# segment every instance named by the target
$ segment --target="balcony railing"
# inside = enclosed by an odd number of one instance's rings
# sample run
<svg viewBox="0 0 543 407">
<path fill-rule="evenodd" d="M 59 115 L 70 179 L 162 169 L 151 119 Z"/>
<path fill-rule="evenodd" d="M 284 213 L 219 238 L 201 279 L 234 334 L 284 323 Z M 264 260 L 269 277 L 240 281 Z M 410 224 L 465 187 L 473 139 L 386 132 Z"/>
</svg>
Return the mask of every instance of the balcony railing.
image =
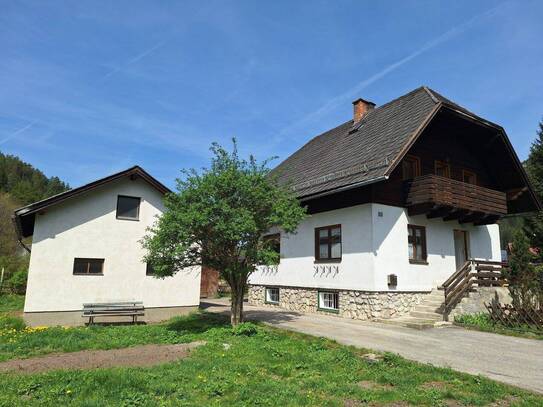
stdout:
<svg viewBox="0 0 543 407">
<path fill-rule="evenodd" d="M 406 204 L 410 215 L 425 214 L 430 218 L 435 217 L 442 217 L 446 220 L 458 220 L 462 223 L 471 222 L 483 224 L 494 222 L 507 213 L 506 193 L 466 183 L 448 178 L 430 174 L 418 177 L 407 183 Z"/>
</svg>

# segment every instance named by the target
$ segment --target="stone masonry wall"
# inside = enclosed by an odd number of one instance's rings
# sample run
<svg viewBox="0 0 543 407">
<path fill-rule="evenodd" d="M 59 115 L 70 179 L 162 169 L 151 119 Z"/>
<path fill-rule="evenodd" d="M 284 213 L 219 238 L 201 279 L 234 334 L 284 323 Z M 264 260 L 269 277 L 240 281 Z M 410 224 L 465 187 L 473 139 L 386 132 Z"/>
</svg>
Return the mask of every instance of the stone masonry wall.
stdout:
<svg viewBox="0 0 543 407">
<path fill-rule="evenodd" d="M 249 290 L 249 304 L 260 306 L 279 307 L 289 310 L 307 313 L 319 313 L 336 315 L 347 318 L 365 320 L 392 318 L 407 314 L 418 304 L 421 303 L 427 293 L 423 292 L 376 292 L 339 290 L 339 312 L 336 314 L 318 309 L 318 289 L 314 288 L 286 287 L 279 287 L 279 304 L 270 304 L 265 302 L 265 286 L 257 285 L 250 285 Z"/>
<path fill-rule="evenodd" d="M 476 291 L 471 292 L 458 303 L 453 310 L 449 313 L 448 318 L 449 321 L 454 321 L 454 316 L 465 314 L 474 314 L 483 312 L 487 312 L 486 308 L 484 304 L 492 302 L 494 299 L 504 304 L 510 304 L 512 300 L 509 294 L 508 288 L 504 287 L 478 287 Z"/>
</svg>

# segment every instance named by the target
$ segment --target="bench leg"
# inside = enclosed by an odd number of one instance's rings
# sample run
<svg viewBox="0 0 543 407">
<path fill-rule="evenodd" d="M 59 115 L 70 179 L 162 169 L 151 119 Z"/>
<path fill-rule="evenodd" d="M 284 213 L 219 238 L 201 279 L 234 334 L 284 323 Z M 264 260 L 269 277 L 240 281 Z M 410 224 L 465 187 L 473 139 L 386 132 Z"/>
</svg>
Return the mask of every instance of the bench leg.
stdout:
<svg viewBox="0 0 543 407">
<path fill-rule="evenodd" d="M 136 322 L 137 316 L 135 315 L 133 315 L 133 324 L 137 323 Z"/>
</svg>

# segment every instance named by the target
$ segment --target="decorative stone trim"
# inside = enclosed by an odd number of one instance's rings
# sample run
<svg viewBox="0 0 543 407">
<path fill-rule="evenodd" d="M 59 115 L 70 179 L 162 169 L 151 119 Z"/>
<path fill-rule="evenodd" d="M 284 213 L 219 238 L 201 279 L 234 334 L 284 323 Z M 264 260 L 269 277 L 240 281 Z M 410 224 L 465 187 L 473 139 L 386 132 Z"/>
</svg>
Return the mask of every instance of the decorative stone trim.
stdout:
<svg viewBox="0 0 543 407">
<path fill-rule="evenodd" d="M 420 304 L 428 293 L 424 292 L 378 292 L 343 290 L 330 290 L 339 292 L 339 312 L 335 313 L 319 310 L 318 305 L 318 293 L 319 289 L 303 287 L 287 287 L 279 286 L 279 304 L 270 304 L 265 301 L 265 285 L 250 285 L 248 293 L 249 304 L 258 306 L 277 307 L 304 313 L 317 313 L 329 315 L 336 315 L 346 318 L 365 320 L 393 318 L 408 314 L 416 305 Z"/>
</svg>

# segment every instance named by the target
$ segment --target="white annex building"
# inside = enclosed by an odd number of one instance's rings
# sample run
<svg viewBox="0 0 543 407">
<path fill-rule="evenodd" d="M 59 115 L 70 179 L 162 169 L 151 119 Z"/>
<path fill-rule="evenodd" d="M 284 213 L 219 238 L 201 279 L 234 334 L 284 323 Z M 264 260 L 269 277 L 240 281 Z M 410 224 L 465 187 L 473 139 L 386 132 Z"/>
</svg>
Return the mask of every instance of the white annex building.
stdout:
<svg viewBox="0 0 543 407">
<path fill-rule="evenodd" d="M 162 196 L 170 190 L 152 177 L 140 167 L 136 166 L 129 169 L 83 186 L 32 204 L 17 210 L 14 219 L 20 238 L 32 236 L 32 246 L 24 311 L 25 321 L 31 325 L 65 325 L 82 324 L 87 321 L 82 316 L 82 308 L 84 303 L 143 302 L 145 309 L 144 321 L 156 321 L 197 309 L 200 295 L 200 266 L 178 272 L 172 277 L 160 279 L 152 276 L 152 269 L 142 262 L 144 251 L 140 243 L 147 229 L 163 211 Z"/>
</svg>

